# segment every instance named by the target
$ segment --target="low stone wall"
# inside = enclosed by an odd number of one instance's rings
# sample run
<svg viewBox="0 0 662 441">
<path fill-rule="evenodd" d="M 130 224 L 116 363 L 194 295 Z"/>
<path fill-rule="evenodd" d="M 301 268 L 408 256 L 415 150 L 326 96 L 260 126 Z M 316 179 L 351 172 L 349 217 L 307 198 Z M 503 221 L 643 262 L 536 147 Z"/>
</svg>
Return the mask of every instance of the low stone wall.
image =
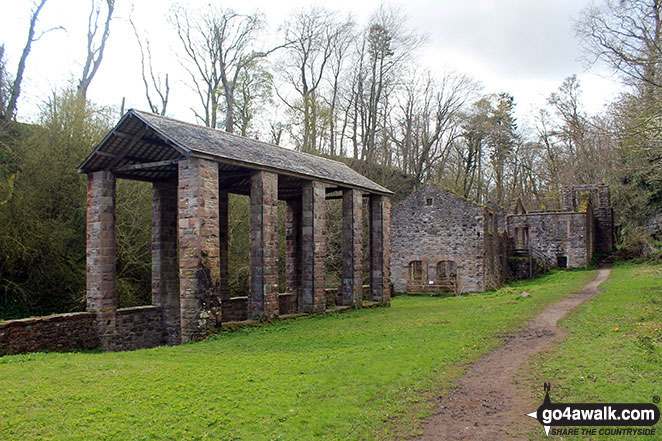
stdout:
<svg viewBox="0 0 662 441">
<path fill-rule="evenodd" d="M 222 322 L 237 321 L 242 321 L 247 320 L 248 315 L 247 312 L 248 296 L 244 296 L 242 297 L 233 297 L 228 300 L 222 302 Z"/>
<path fill-rule="evenodd" d="M 0 355 L 14 354 L 41 351 L 65 351 L 75 349 L 92 349 L 100 346 L 100 342 L 97 336 L 96 325 L 96 314 L 86 312 L 62 314 L 0 322 Z"/>
<path fill-rule="evenodd" d="M 296 294 L 292 293 L 282 293 L 278 295 L 279 301 L 279 315 L 292 314 L 297 312 L 297 298 Z"/>
<path fill-rule="evenodd" d="M 325 292 L 326 302 L 326 307 L 329 308 L 334 307 L 341 304 L 340 303 L 339 292 L 339 288 L 327 288 L 323 291 Z"/>
<path fill-rule="evenodd" d="M 131 350 L 156 347 L 164 344 L 165 340 L 162 312 L 161 307 L 149 305 L 130 308 L 118 309 L 116 312 L 116 328 L 115 333 L 109 344 L 109 349 L 114 350 Z"/>
</svg>

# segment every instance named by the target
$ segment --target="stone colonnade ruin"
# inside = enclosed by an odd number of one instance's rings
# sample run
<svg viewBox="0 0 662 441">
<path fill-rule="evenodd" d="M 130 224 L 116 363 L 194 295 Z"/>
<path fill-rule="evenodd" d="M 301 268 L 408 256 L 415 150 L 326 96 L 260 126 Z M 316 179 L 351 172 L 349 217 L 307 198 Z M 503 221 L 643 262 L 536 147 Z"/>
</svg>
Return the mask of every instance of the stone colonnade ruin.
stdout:
<svg viewBox="0 0 662 441">
<path fill-rule="evenodd" d="M 224 315 L 249 319 L 270 319 L 289 313 L 317 313 L 325 310 L 326 267 L 325 208 L 327 198 L 342 199 L 343 215 L 343 258 L 342 277 L 338 295 L 339 303 L 346 306 L 360 306 L 362 302 L 363 210 L 364 199 L 369 205 L 370 299 L 384 305 L 389 305 L 390 229 L 390 191 L 369 180 L 341 163 L 218 131 L 131 109 L 78 169 L 88 175 L 87 198 L 87 307 L 96 314 L 96 327 L 101 346 L 106 349 L 121 349 L 159 344 L 177 344 L 198 339 L 228 319 Z M 152 253 L 152 306 L 143 308 L 149 310 L 162 341 L 141 344 L 140 338 L 130 338 L 116 301 L 115 194 L 116 179 L 135 179 L 153 183 Z M 243 302 L 231 298 L 228 276 L 229 251 L 228 218 L 230 192 L 250 197 L 250 295 Z M 278 200 L 286 202 L 286 293 L 279 293 L 277 265 Z"/>
</svg>

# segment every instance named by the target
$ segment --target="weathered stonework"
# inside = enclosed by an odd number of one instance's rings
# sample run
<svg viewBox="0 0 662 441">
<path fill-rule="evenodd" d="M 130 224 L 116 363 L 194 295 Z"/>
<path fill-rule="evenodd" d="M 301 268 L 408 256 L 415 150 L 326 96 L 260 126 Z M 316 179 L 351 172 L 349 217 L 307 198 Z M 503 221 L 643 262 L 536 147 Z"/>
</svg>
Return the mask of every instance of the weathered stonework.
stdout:
<svg viewBox="0 0 662 441">
<path fill-rule="evenodd" d="M 116 291 L 115 218 L 115 178 L 110 171 L 99 171 L 88 174 L 87 187 L 87 225 L 86 248 L 87 268 L 86 272 L 87 298 L 87 309 L 97 314 L 97 329 L 100 334 L 102 347 L 107 348 L 109 339 L 115 331 Z"/>
<path fill-rule="evenodd" d="M 75 349 L 80 350 L 92 349 L 102 346 L 97 331 L 97 317 L 95 313 L 89 312 L 81 312 L 15 320 L 0 322 L 0 355 L 5 355 L 39 351 L 63 351 Z"/>
<path fill-rule="evenodd" d="M 614 248 L 614 234 L 613 211 L 610 202 L 610 191 L 608 186 L 589 184 L 562 188 L 561 210 L 555 211 L 524 212 L 523 208 L 507 218 L 508 233 L 514 240 L 515 248 L 529 248 L 539 252 L 549 266 L 556 267 L 579 268 L 589 265 L 595 251 L 608 252 Z"/>
<path fill-rule="evenodd" d="M 324 291 L 326 287 L 325 261 L 326 247 L 325 230 L 326 226 L 325 219 L 326 203 L 325 184 L 315 181 L 308 181 L 303 184 L 302 193 L 302 276 L 301 287 L 298 299 L 298 310 L 302 312 L 322 312 L 325 308 L 325 302 Z"/>
<path fill-rule="evenodd" d="M 363 280 L 362 262 L 363 258 L 363 246 L 362 199 L 362 195 L 360 191 L 352 189 L 343 190 L 343 198 L 342 202 L 343 214 L 343 250 L 342 248 L 343 257 L 342 278 L 340 290 L 340 305 L 351 306 L 361 305 L 362 301 L 361 287 Z"/>
<path fill-rule="evenodd" d="M 302 232 L 301 217 L 301 197 L 293 200 L 286 200 L 286 207 L 285 231 L 286 239 L 286 292 L 296 294 L 298 297 L 301 284 L 301 236 Z"/>
<path fill-rule="evenodd" d="M 293 314 L 297 312 L 297 298 L 296 294 L 292 293 L 280 293 L 278 297 L 279 301 L 279 315 L 282 316 L 288 314 Z"/>
<path fill-rule="evenodd" d="M 166 344 L 173 345 L 177 344 L 181 341 L 180 328 L 180 314 L 178 264 L 178 239 L 177 235 L 178 231 L 177 217 L 178 213 L 177 186 L 176 182 L 155 182 L 153 186 L 152 241 L 152 304 L 160 307 L 163 314 L 164 338 Z"/>
<path fill-rule="evenodd" d="M 438 265 L 443 262 L 451 262 L 455 264 L 457 291 L 462 292 L 476 292 L 491 288 L 505 278 L 504 274 L 507 270 L 507 263 L 502 256 L 503 250 L 507 248 L 499 213 L 464 199 L 438 186 L 428 185 L 415 192 L 393 209 L 391 220 L 392 228 L 392 270 L 391 279 L 397 292 L 407 292 L 410 273 L 410 263 L 420 260 L 422 273 L 420 277 L 422 284 L 434 285 Z"/>
<path fill-rule="evenodd" d="M 223 322 L 230 322 L 243 321 L 248 319 L 248 296 L 240 296 L 238 297 L 232 297 L 226 301 L 223 302 Z"/>
<path fill-rule="evenodd" d="M 277 174 L 261 171 L 256 171 L 251 176 L 250 213 L 250 277 L 249 318 L 272 318 L 277 316 L 279 311 L 278 296 L 277 252 L 278 232 L 278 178 Z"/>
<path fill-rule="evenodd" d="M 160 307 L 151 305 L 130 308 L 118 309 L 116 314 L 117 326 L 117 332 L 114 334 L 110 344 L 109 350 L 132 350 L 155 347 L 168 343 L 164 339 L 163 311 Z"/>
<path fill-rule="evenodd" d="M 164 336 L 163 313 L 159 306 L 143 306 L 131 308 L 117 309 L 115 315 L 115 324 L 112 334 L 99 334 L 98 329 L 99 323 L 97 314 L 88 312 L 61 314 L 0 322 L 0 355 L 14 354 L 38 351 L 55 351 L 88 350 L 101 347 L 106 350 L 130 350 L 154 347 L 166 343 Z"/>
<path fill-rule="evenodd" d="M 560 211 L 558 212 L 533 212 L 526 214 L 508 216 L 508 234 L 512 237 L 517 236 L 517 229 L 527 229 L 529 238 L 526 246 L 537 250 L 544 255 L 549 266 L 559 266 L 559 259 L 567 259 L 566 267 L 571 268 L 581 268 L 589 264 L 593 253 L 592 239 L 593 241 L 592 223 L 586 213 Z"/>
<path fill-rule="evenodd" d="M 223 301 L 230 299 L 231 294 L 230 290 L 229 271 L 229 193 L 225 190 L 219 188 L 219 246 L 220 274 L 219 272 L 220 282 L 219 295 Z"/>
<path fill-rule="evenodd" d="M 610 194 L 610 188 L 605 185 L 598 185 L 598 206 L 593 208 L 593 215 L 595 219 L 595 250 L 599 252 L 608 252 L 614 249 L 615 245 L 614 220 L 613 208 L 611 207 Z"/>
<path fill-rule="evenodd" d="M 391 226 L 390 205 L 390 198 L 383 196 L 371 195 L 369 199 L 370 207 L 370 258 L 371 262 L 370 275 L 370 283 L 372 300 L 381 304 L 386 305 L 390 305 L 390 284 L 389 286 L 391 263 L 391 249 L 390 230 Z"/>
<path fill-rule="evenodd" d="M 179 207 L 179 259 L 180 281 L 181 335 L 182 343 L 201 337 L 205 332 L 221 325 L 221 301 L 219 293 L 220 279 L 218 208 L 218 165 L 214 162 L 198 158 L 190 158 L 179 162 L 179 191 L 178 195 Z"/>
</svg>

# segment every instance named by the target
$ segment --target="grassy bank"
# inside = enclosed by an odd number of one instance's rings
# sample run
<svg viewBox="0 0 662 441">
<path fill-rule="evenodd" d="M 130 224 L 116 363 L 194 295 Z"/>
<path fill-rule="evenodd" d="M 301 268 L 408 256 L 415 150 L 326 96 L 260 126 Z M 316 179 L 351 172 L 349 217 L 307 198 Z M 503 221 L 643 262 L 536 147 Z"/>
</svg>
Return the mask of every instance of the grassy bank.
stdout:
<svg viewBox="0 0 662 441">
<path fill-rule="evenodd" d="M 536 359 L 532 364 L 531 388 L 542 398 L 542 382 L 552 382 L 551 398 L 553 402 L 642 402 L 651 403 L 654 395 L 660 396 L 660 380 L 662 376 L 662 366 L 660 362 L 660 352 L 662 348 L 662 265 L 638 264 L 619 264 L 613 267 L 610 279 L 600 286 L 602 293 L 570 313 L 560 324 L 569 333 L 567 338 L 554 350 Z M 656 436 L 645 436 L 629 438 L 645 440 L 662 439 L 662 431 L 658 422 Z M 566 440 L 577 439 L 615 439 L 615 436 L 562 437 Z M 530 435 L 531 439 L 540 440 L 547 439 L 539 426 Z"/>
<path fill-rule="evenodd" d="M 33 354 L 0 358 L 0 436 L 4 439 L 119 439 L 308 440 L 312 439 L 349 440 L 388 438 L 394 432 L 411 432 L 417 418 L 430 411 L 427 399 L 447 387 L 464 366 L 500 342 L 498 335 L 518 329 L 541 309 L 577 290 L 594 277 L 594 271 L 554 273 L 535 280 L 519 283 L 495 292 L 459 297 L 395 297 L 390 308 L 381 308 L 294 320 L 220 335 L 201 343 L 121 353 Z M 519 295 L 523 289 L 533 294 L 525 299 Z"/>
</svg>

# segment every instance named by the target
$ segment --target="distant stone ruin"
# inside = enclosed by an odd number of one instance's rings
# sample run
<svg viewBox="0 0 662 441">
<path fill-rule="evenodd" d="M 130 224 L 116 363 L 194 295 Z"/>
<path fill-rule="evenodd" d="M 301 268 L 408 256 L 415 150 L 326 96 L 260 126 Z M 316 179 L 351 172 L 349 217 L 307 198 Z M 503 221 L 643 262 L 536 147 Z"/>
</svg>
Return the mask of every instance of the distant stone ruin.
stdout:
<svg viewBox="0 0 662 441">
<path fill-rule="evenodd" d="M 391 227 L 392 236 L 391 277 L 395 292 L 478 292 L 494 288 L 508 280 L 516 280 L 537 275 L 549 267 L 578 268 L 589 264 L 595 252 L 612 251 L 614 244 L 614 226 L 609 187 L 605 185 L 586 185 L 563 188 L 561 210 L 526 212 L 520 200 L 512 214 L 492 204 L 482 205 L 474 203 L 436 185 L 427 185 L 413 193 L 392 210 Z"/>
</svg>

